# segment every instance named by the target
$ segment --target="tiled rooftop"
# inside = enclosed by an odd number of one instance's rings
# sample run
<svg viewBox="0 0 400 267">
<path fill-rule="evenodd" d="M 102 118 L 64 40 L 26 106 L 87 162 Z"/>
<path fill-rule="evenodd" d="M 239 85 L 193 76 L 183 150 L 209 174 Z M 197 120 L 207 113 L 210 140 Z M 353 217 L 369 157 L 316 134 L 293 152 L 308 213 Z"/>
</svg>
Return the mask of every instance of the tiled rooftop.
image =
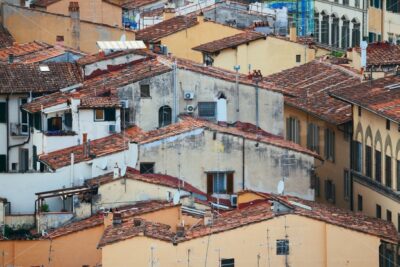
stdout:
<svg viewBox="0 0 400 267">
<path fill-rule="evenodd" d="M 1 24 L 0 26 L 0 48 L 4 48 L 13 45 L 14 41 L 15 41 L 14 39 L 7 29 L 5 29 Z"/>
<path fill-rule="evenodd" d="M 96 214 L 86 219 L 81 220 L 69 223 L 63 226 L 51 231 L 49 231 L 47 236 L 43 237 L 44 239 L 49 238 L 51 239 L 63 236 L 80 231 L 81 231 L 95 227 L 102 226 L 104 222 L 104 216 L 101 214 Z"/>
<path fill-rule="evenodd" d="M 81 83 L 82 79 L 80 71 L 77 65 L 70 63 L 49 63 L 44 64 L 49 67 L 49 71 L 41 71 L 39 63 L 29 64 L 21 64 L 17 63 L 11 64 L 3 64 L 0 69 L 0 93 L 25 93 L 32 92 L 34 93 L 55 92 L 61 89 L 66 88 Z"/>
<path fill-rule="evenodd" d="M 101 108 L 107 108 L 120 107 L 120 102 L 118 98 L 118 97 L 113 96 L 105 97 L 95 97 L 90 96 L 88 97 L 83 97 L 79 106 L 82 109 Z"/>
<path fill-rule="evenodd" d="M 132 53 L 145 56 L 149 56 L 153 53 L 151 51 L 144 49 L 127 49 L 129 50 L 117 51 L 109 54 L 99 53 L 87 55 L 78 59 L 77 62 L 79 65 L 83 66 L 95 63 L 99 61 L 111 59 L 122 56 L 132 54 Z"/>
<path fill-rule="evenodd" d="M 135 38 L 138 40 L 142 40 L 146 42 L 153 42 L 157 41 L 162 38 L 185 29 L 190 28 L 198 24 L 197 17 L 195 16 L 177 16 L 170 19 L 161 22 L 154 25 L 138 31 L 137 30 Z"/>
<path fill-rule="evenodd" d="M 150 173 L 146 174 L 142 174 L 138 171 L 128 166 L 125 176 L 120 178 L 135 180 L 159 185 L 174 188 L 180 188 L 188 192 L 191 192 L 202 195 L 205 195 L 205 193 L 188 183 L 178 179 L 178 178 L 163 174 L 154 174 Z M 95 186 L 109 183 L 116 180 L 113 177 L 113 173 L 108 174 L 87 180 L 86 179 L 86 183 L 90 186 Z"/>
<path fill-rule="evenodd" d="M 261 39 L 265 39 L 268 38 L 264 35 L 260 33 L 251 31 L 248 31 L 241 33 L 231 36 L 217 40 L 206 43 L 193 48 L 193 50 L 195 50 L 208 53 L 215 53 L 224 49 L 229 48 L 234 48 L 239 45 L 251 42 L 257 40 Z"/>
<path fill-rule="evenodd" d="M 333 124 L 341 124 L 350 121 L 352 118 L 351 106 L 344 102 L 330 96 L 329 93 L 346 86 L 352 85 L 353 86 L 359 85 L 362 77 L 358 74 L 341 66 L 317 60 L 314 61 L 265 77 L 264 80 L 273 83 L 287 94 L 291 94 L 295 96 L 285 96 L 285 103 L 295 107 Z"/>
<path fill-rule="evenodd" d="M 148 5 L 159 2 L 162 2 L 159 0 L 125 0 L 123 4 L 122 3 L 122 8 L 130 10 L 132 9 L 136 9 Z"/>
<path fill-rule="evenodd" d="M 367 49 L 367 66 L 375 65 L 373 66 L 395 65 L 400 65 L 400 45 L 397 45 L 389 43 L 377 42 L 379 43 L 369 43 Z M 361 49 L 359 47 L 355 48 L 358 53 L 361 53 Z"/>
<path fill-rule="evenodd" d="M 371 81 L 367 81 L 355 86 L 348 87 L 339 89 L 332 92 L 331 95 L 343 100 L 363 107 L 382 116 L 394 121 L 400 124 L 400 77 L 396 75 L 397 76 L 389 76 Z M 390 89 L 392 85 L 395 88 Z"/>
<path fill-rule="evenodd" d="M 281 203 L 285 204 L 292 209 L 288 212 L 274 213 L 271 209 L 271 200 L 276 200 L 277 198 L 272 196 L 263 201 L 259 202 L 237 209 L 223 213 L 215 218 L 211 226 L 201 224 L 185 231 L 185 237 L 177 237 L 173 231 L 166 225 L 142 220 L 141 226 L 135 226 L 133 221 L 127 221 L 118 226 L 111 226 L 106 229 L 98 246 L 101 247 L 137 236 L 142 235 L 169 242 L 183 242 L 188 240 L 235 229 L 289 214 L 307 217 L 312 219 L 321 221 L 341 227 L 360 232 L 376 236 L 392 243 L 397 243 L 399 239 L 394 225 L 390 222 L 379 219 L 368 217 L 360 213 L 356 213 L 326 205 L 316 203 L 311 201 L 307 201 L 292 197 L 278 197 Z M 292 204 L 288 201 L 294 201 L 307 206 L 311 207 L 311 210 Z"/>
</svg>

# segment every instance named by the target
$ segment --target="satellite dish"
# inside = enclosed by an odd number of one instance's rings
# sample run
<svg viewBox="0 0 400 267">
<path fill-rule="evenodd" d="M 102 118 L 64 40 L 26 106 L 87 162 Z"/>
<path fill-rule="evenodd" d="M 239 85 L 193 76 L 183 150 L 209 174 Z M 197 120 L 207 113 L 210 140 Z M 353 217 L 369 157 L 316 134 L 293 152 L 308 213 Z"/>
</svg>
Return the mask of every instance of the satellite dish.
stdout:
<svg viewBox="0 0 400 267">
<path fill-rule="evenodd" d="M 126 40 L 126 35 L 124 34 L 123 33 L 120 39 L 120 41 L 125 42 Z"/>
<path fill-rule="evenodd" d="M 180 192 L 178 191 L 174 194 L 173 199 L 173 204 L 175 205 L 179 204 L 180 200 Z"/>
<path fill-rule="evenodd" d="M 285 187 L 284 181 L 282 180 L 280 181 L 279 182 L 277 188 L 278 195 L 279 194 L 283 194 Z"/>
<path fill-rule="evenodd" d="M 124 177 L 126 173 L 127 169 L 127 165 L 126 167 L 125 165 L 121 167 L 121 177 Z"/>
</svg>

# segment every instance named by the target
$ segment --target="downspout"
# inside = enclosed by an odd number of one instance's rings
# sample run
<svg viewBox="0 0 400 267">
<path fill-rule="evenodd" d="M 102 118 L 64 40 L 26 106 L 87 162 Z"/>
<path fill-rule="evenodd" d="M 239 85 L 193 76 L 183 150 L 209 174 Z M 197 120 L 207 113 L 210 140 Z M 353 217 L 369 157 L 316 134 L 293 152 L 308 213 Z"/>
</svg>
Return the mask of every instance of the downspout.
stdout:
<svg viewBox="0 0 400 267">
<path fill-rule="evenodd" d="M 242 141 L 242 190 L 245 190 L 246 186 L 245 188 L 245 139 L 243 136 Z"/>
<path fill-rule="evenodd" d="M 9 110 L 9 97 L 7 94 L 6 101 L 6 136 L 6 142 L 7 148 L 10 146 L 9 145 L 9 113 L 8 108 Z M 6 163 L 6 172 L 9 172 L 9 149 L 8 149 L 7 150 Z"/>
<path fill-rule="evenodd" d="M 176 59 L 173 64 L 173 90 L 174 104 L 173 102 L 174 108 L 174 121 L 176 124 L 177 120 L 177 117 L 179 112 L 178 111 L 178 104 L 177 87 L 177 66 Z"/>
</svg>

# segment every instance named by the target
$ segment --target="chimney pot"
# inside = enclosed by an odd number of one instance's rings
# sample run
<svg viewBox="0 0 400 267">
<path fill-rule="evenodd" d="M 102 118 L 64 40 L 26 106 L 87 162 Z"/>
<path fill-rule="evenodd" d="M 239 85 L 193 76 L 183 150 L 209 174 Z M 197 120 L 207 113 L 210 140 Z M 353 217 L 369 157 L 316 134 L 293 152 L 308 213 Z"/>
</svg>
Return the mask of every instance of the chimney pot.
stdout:
<svg viewBox="0 0 400 267">
<path fill-rule="evenodd" d="M 295 25 L 293 24 L 291 24 L 289 31 L 289 37 L 290 41 L 296 42 L 297 40 L 297 30 Z"/>
</svg>

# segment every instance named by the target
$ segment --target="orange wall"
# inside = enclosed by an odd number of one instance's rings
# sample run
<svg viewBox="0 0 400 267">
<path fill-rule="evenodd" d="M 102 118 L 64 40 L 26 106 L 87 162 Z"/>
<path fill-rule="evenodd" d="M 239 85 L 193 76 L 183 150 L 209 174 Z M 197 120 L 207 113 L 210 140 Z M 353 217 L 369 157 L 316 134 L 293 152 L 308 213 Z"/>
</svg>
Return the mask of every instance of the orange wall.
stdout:
<svg viewBox="0 0 400 267">
<path fill-rule="evenodd" d="M 103 225 L 57 238 L 52 241 L 48 240 L 20 241 L 4 241 L 0 242 L 0 252 L 4 251 L 5 255 L 4 259 L 2 258 L 0 253 L 0 266 L 3 266 L 3 260 L 5 266 L 31 267 L 32 266 L 57 266 L 62 267 L 77 266 L 81 266 L 85 265 L 94 266 L 101 263 L 101 251 L 96 248 L 103 232 Z M 51 260 L 49 264 L 49 258 L 50 244 L 51 246 Z"/>
</svg>

